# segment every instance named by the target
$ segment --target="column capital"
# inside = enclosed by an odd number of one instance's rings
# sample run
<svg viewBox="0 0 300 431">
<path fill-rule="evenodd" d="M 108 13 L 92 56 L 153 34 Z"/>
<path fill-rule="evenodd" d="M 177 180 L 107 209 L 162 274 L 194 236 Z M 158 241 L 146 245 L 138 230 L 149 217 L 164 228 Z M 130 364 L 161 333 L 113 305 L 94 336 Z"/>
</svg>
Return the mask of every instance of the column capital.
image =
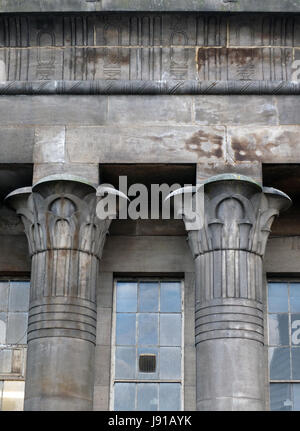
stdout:
<svg viewBox="0 0 300 431">
<path fill-rule="evenodd" d="M 75 250 L 91 254 L 100 259 L 106 235 L 112 219 L 100 220 L 96 215 L 97 196 L 95 186 L 83 178 L 70 175 L 52 175 L 42 179 L 32 187 L 17 189 L 6 197 L 7 204 L 15 209 L 17 213 L 22 219 L 29 245 L 30 256 L 49 250 Z"/>
<path fill-rule="evenodd" d="M 264 256 L 267 241 L 273 221 L 280 211 L 287 209 L 291 204 L 291 199 L 284 193 L 274 188 L 262 187 L 251 178 L 235 174 L 221 174 L 206 180 L 202 186 L 198 187 L 196 192 L 193 196 L 193 212 L 183 213 L 183 217 L 188 235 L 189 244 L 195 257 L 211 251 L 222 250 L 241 250 Z"/>
</svg>

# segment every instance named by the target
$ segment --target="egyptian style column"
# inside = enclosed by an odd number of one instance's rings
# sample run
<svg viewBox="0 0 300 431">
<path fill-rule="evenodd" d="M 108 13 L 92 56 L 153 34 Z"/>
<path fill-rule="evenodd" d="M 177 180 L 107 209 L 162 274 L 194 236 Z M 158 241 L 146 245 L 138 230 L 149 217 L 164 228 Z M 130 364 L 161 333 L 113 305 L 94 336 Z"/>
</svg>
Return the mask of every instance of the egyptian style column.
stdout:
<svg viewBox="0 0 300 431">
<path fill-rule="evenodd" d="M 188 241 L 195 261 L 196 285 L 195 334 L 197 371 L 197 410 L 265 410 L 264 387 L 266 380 L 266 366 L 264 358 L 264 337 L 262 264 L 267 241 L 274 218 L 291 203 L 289 197 L 276 189 L 262 188 L 250 178 L 233 174 L 214 176 L 206 181 L 193 197 L 193 202 L 195 211 L 184 216 L 185 225 L 188 232 Z"/>
<path fill-rule="evenodd" d="M 96 217 L 96 189 L 88 182 L 75 177 L 54 175 L 38 182 L 33 188 L 19 189 L 9 195 L 6 202 L 17 211 L 23 221 L 32 259 L 31 285 L 28 328 L 28 345 L 25 396 L 25 410 L 92 410 L 94 376 L 94 354 L 96 335 L 96 292 L 100 260 L 105 239 L 111 220 L 101 220 Z"/>
</svg>

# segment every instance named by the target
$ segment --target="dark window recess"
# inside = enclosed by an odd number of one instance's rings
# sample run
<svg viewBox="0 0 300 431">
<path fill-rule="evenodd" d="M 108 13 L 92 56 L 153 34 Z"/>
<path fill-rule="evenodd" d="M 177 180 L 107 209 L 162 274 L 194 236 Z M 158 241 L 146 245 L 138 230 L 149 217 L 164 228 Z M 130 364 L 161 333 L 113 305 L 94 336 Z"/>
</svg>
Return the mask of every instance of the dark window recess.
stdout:
<svg viewBox="0 0 300 431">
<path fill-rule="evenodd" d="M 149 373 L 154 373 L 156 370 L 156 355 L 150 354 L 143 354 L 139 356 L 139 370 L 140 372 Z"/>
</svg>

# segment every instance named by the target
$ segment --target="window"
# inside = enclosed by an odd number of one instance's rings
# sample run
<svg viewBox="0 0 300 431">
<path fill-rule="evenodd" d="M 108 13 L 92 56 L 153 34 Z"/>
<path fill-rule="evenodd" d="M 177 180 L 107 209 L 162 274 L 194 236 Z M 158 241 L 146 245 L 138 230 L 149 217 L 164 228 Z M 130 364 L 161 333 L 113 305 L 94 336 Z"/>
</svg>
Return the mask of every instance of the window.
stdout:
<svg viewBox="0 0 300 431">
<path fill-rule="evenodd" d="M 9 411 L 23 410 L 24 395 L 25 361 L 27 344 L 27 325 L 29 302 L 29 295 L 30 285 L 29 281 L 1 280 L 0 283 L 0 410 Z"/>
<path fill-rule="evenodd" d="M 268 288 L 268 315 L 269 355 L 270 391 L 270 404 L 271 410 L 300 410 L 300 283 L 296 282 L 270 282 Z"/>
<path fill-rule="evenodd" d="M 183 282 L 175 280 L 140 280 L 131 281 L 117 281 L 115 288 L 115 299 L 113 356 L 114 360 L 112 374 L 112 410 L 182 410 L 183 344 Z"/>
</svg>

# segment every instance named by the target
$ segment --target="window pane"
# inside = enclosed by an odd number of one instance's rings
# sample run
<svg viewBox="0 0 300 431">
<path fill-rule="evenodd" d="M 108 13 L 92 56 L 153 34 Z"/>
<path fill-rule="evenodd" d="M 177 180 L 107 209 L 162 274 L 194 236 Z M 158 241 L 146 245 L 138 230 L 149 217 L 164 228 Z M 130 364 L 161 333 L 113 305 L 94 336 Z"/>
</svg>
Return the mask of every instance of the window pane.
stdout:
<svg viewBox="0 0 300 431">
<path fill-rule="evenodd" d="M 157 411 L 158 409 L 158 384 L 150 383 L 139 383 L 137 386 L 137 410 L 142 411 Z"/>
<path fill-rule="evenodd" d="M 134 314 L 118 313 L 116 319 L 116 345 L 129 345 L 136 344 L 136 315 Z"/>
<path fill-rule="evenodd" d="M 269 348 L 269 354 L 270 374 L 270 378 L 274 380 L 286 380 L 290 379 L 290 353 L 289 348 Z"/>
<path fill-rule="evenodd" d="M 138 314 L 138 345 L 158 345 L 158 314 L 148 314 Z"/>
<path fill-rule="evenodd" d="M 145 282 L 140 284 L 139 310 L 142 312 L 157 312 L 158 310 L 158 283 L 155 283 Z"/>
<path fill-rule="evenodd" d="M 179 282 L 162 282 L 161 285 L 161 298 L 160 311 L 165 312 L 177 312 L 181 311 L 181 283 Z"/>
<path fill-rule="evenodd" d="M 118 282 L 117 285 L 117 289 L 116 308 L 117 312 L 136 312 L 137 310 L 137 283 L 129 282 Z"/>
<path fill-rule="evenodd" d="M 115 374 L 116 378 L 124 379 L 131 378 L 135 378 L 136 372 L 136 347 L 116 347 L 116 353 Z"/>
<path fill-rule="evenodd" d="M 160 314 L 160 345 L 165 346 L 181 346 L 181 314 Z"/>
<path fill-rule="evenodd" d="M 300 312 L 300 283 L 290 283 L 290 302 L 291 312 Z"/>
<path fill-rule="evenodd" d="M 158 379 L 159 375 L 159 352 L 158 348 L 153 347 L 141 347 L 139 348 L 138 349 L 138 359 L 141 354 L 154 354 L 156 358 L 156 371 L 152 373 L 148 373 L 140 372 L 138 371 L 137 377 L 140 379 L 150 379 L 148 380 L 154 379 Z"/>
<path fill-rule="evenodd" d="M 160 379 L 181 379 L 181 347 L 160 347 Z"/>
<path fill-rule="evenodd" d="M 300 380 L 300 348 L 292 348 L 292 378 L 295 380 Z"/>
<path fill-rule="evenodd" d="M 300 314 L 291 314 L 291 341 L 292 345 L 300 345 Z"/>
<path fill-rule="evenodd" d="M 270 398 L 271 410 L 275 411 L 276 410 L 284 411 L 291 410 L 292 410 L 291 389 L 291 385 L 289 384 L 279 384 L 275 383 L 277 384 L 271 384 L 270 387 Z"/>
<path fill-rule="evenodd" d="M 289 341 L 288 318 L 288 314 L 270 314 L 269 317 L 269 344 L 272 345 L 289 345 Z"/>
<path fill-rule="evenodd" d="M 292 385 L 293 393 L 293 410 L 298 411 L 300 411 L 300 384 L 298 383 Z"/>
<path fill-rule="evenodd" d="M 21 381 L 4 381 L 3 389 L 2 410 L 5 411 L 22 411 L 24 402 L 24 392 L 25 382 Z"/>
<path fill-rule="evenodd" d="M 288 312 L 288 288 L 286 283 L 269 283 L 268 296 L 269 313 L 270 312 Z"/>
<path fill-rule="evenodd" d="M 130 411 L 135 410 L 135 383 L 115 383 L 114 388 L 114 410 L 128 410 Z"/>
<path fill-rule="evenodd" d="M 163 411 L 176 411 L 181 410 L 181 385 L 178 383 L 161 383 L 159 386 L 159 409 Z"/>
</svg>

